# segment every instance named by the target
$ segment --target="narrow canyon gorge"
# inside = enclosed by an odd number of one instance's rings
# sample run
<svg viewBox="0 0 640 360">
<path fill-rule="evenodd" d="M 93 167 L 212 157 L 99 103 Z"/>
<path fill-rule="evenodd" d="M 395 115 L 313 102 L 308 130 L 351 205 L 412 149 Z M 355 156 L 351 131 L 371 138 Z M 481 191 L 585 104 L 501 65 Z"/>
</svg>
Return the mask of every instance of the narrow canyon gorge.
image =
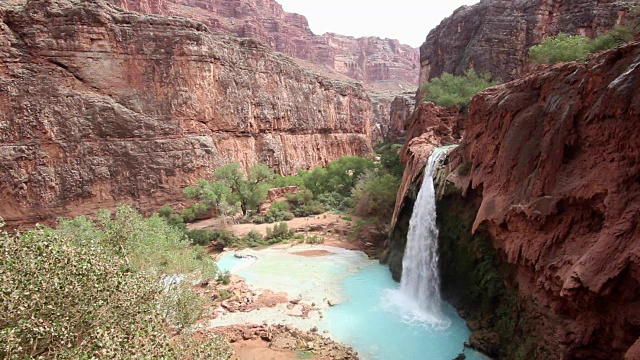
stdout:
<svg viewBox="0 0 640 360">
<path fill-rule="evenodd" d="M 404 342 L 379 350 L 386 338 L 421 343 L 407 359 L 427 359 L 426 351 L 442 342 L 443 352 L 431 354 L 437 359 L 609 359 L 640 360 L 640 24 L 637 1 L 593 0 L 485 0 L 459 8 L 428 33 L 420 49 L 393 39 L 313 33 L 306 16 L 287 12 L 274 0 L 0 0 L 0 223 L 13 233 L 45 224 L 55 228 L 59 217 L 90 216 L 126 203 L 147 217 L 169 207 L 167 219 L 207 196 L 214 209 L 201 224 L 180 220 L 181 237 L 214 229 L 220 238 L 203 245 L 233 280 L 225 285 L 193 282 L 197 294 L 209 296 L 223 310 L 205 321 L 225 329 L 238 344 L 267 341 L 292 359 L 316 353 L 331 359 L 397 359 Z M 538 64 L 529 57 L 531 48 L 564 33 L 590 40 L 628 25 L 630 40 L 576 60 Z M 212 196 L 220 170 L 236 163 L 248 187 L 261 185 L 261 175 L 298 182 L 274 186 L 262 211 L 221 210 L 240 188 L 240 179 L 228 186 L 230 193 Z M 424 100 L 428 85 L 447 74 L 461 76 L 471 69 L 494 82 L 465 103 L 446 106 Z M 261 224 L 280 206 L 292 216 L 282 220 L 303 244 L 267 242 L 276 230 Z M 396 202 L 361 205 L 358 196 L 367 191 L 378 194 L 391 190 Z M 336 178 L 350 183 L 350 189 L 328 177 L 344 161 L 371 163 L 342 172 Z M 222 241 L 224 235 L 239 241 L 259 237 L 257 249 L 240 250 Z M 300 217 L 295 206 L 305 201 L 323 209 Z M 297 328 L 313 325 L 308 335 L 276 322 L 286 314 Z M 369 188 L 358 182 L 386 175 L 394 181 Z M 236 300 L 247 308 L 262 295 L 254 309 L 227 311 Z M 415 309 L 387 310 L 410 303 L 406 298 L 420 298 Z M 385 219 L 357 215 L 363 207 L 371 213 L 388 213 Z M 369 329 L 348 327 L 378 321 L 380 329 Z M 437 315 L 437 321 L 418 318 L 424 311 Z M 386 167 L 398 157 L 398 174 Z M 370 339 L 347 340 L 360 331 Z M 240 324 L 254 324 L 250 335 Z M 272 337 L 288 335 L 283 344 Z M 300 255 L 292 250 L 309 245 Z"/>
</svg>

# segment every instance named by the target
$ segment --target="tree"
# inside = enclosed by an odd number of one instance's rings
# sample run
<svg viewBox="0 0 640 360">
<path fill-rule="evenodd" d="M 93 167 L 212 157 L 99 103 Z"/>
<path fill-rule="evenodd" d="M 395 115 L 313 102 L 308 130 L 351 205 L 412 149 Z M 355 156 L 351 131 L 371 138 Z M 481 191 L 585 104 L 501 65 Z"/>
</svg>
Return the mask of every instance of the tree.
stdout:
<svg viewBox="0 0 640 360">
<path fill-rule="evenodd" d="M 530 58 L 534 61 L 540 64 L 549 64 L 559 62 L 564 62 L 573 61 L 585 58 L 590 52 L 591 40 L 584 36 L 561 33 L 558 36 L 545 39 L 541 44 L 531 47 L 529 51 Z"/>
<path fill-rule="evenodd" d="M 373 171 L 369 171 L 362 176 L 354 188 L 352 194 L 354 202 L 354 208 L 356 215 L 375 218 L 381 223 L 385 223 L 389 221 L 393 213 L 398 189 L 400 184 L 399 178 L 387 173 L 381 174 Z"/>
<path fill-rule="evenodd" d="M 250 210 L 254 210 L 265 201 L 268 191 L 271 187 L 268 182 L 276 176 L 273 171 L 263 164 L 257 164 L 248 169 L 248 175 L 246 179 L 239 163 L 232 163 L 219 168 L 215 172 L 215 178 L 221 183 L 227 186 L 240 204 L 240 208 L 244 216 Z"/>
<path fill-rule="evenodd" d="M 302 175 L 304 179 L 305 186 L 317 196 L 325 193 L 336 192 L 345 197 L 349 195 L 357 180 L 366 170 L 375 168 L 376 164 L 372 161 L 365 158 L 354 156 L 347 156 L 331 162 L 327 166 L 325 170 L 321 167 L 317 167 L 311 172 Z"/>
<path fill-rule="evenodd" d="M 437 105 L 444 106 L 452 106 L 457 105 L 464 109 L 469 103 L 472 97 L 476 94 L 496 84 L 490 81 L 490 75 L 486 74 L 482 75 L 478 75 L 472 68 L 466 71 L 464 76 L 455 76 L 447 72 L 443 73 L 441 77 L 433 79 L 422 86 L 425 93 L 424 100 L 433 102 Z"/>
</svg>

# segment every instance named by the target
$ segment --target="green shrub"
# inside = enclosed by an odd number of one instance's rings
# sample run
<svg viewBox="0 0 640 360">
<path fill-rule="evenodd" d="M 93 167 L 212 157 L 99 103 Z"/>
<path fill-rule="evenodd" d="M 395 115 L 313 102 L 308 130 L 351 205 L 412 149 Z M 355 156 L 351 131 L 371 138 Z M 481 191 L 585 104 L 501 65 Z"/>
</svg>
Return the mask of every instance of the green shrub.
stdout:
<svg viewBox="0 0 640 360">
<path fill-rule="evenodd" d="M 202 317 L 204 310 L 205 300 L 194 292 L 184 283 L 173 287 L 162 296 L 160 309 L 161 307 L 164 317 L 168 324 L 172 325 L 180 332 L 189 327 Z"/>
<path fill-rule="evenodd" d="M 371 172 L 361 178 L 353 191 L 354 209 L 356 215 L 366 217 L 374 217 L 383 222 L 388 222 L 392 215 L 394 208 L 397 194 L 400 183 L 399 179 L 389 174 L 381 174 Z"/>
<path fill-rule="evenodd" d="M 173 207 L 166 205 L 158 209 L 158 215 L 165 218 L 166 219 L 170 218 L 174 213 Z"/>
<path fill-rule="evenodd" d="M 312 236 L 307 236 L 305 239 L 305 243 L 310 244 L 320 244 L 324 243 L 325 239 L 324 238 L 317 235 L 310 235 Z"/>
<path fill-rule="evenodd" d="M 321 214 L 325 212 L 325 209 L 323 205 L 318 201 L 313 201 L 309 203 L 304 205 L 300 208 L 296 210 L 294 212 L 297 216 L 304 217 L 313 215 L 317 215 Z"/>
<path fill-rule="evenodd" d="M 633 40 L 634 36 L 632 30 L 628 27 L 617 26 L 605 34 L 601 35 L 597 37 L 591 41 L 589 49 L 592 53 L 600 51 L 605 50 L 611 49 Z"/>
<path fill-rule="evenodd" d="M 226 271 L 219 272 L 217 276 L 217 282 L 225 285 L 229 285 L 231 281 L 231 274 L 229 270 L 224 270 Z"/>
<path fill-rule="evenodd" d="M 336 192 L 332 192 L 319 195 L 317 200 L 324 206 L 325 210 L 331 211 L 340 210 L 341 205 L 344 198 L 343 196 Z"/>
<path fill-rule="evenodd" d="M 401 160 L 400 152 L 403 146 L 402 144 L 391 144 L 388 148 L 384 148 L 379 151 L 380 159 L 380 163 L 385 170 L 390 174 L 398 178 L 402 178 L 404 170 L 404 167 Z"/>
<path fill-rule="evenodd" d="M 242 238 L 241 241 L 245 246 L 254 247 L 260 246 L 265 244 L 264 239 L 264 238 L 261 233 L 256 230 L 252 230 Z"/>
<path fill-rule="evenodd" d="M 216 237 L 215 231 L 208 229 L 204 229 L 202 230 L 193 230 L 188 232 L 187 235 L 190 240 L 192 244 L 196 245 L 205 246 L 211 243 Z"/>
<path fill-rule="evenodd" d="M 194 245 L 207 245 L 214 242 L 224 247 L 229 247 L 233 246 L 237 243 L 239 239 L 232 231 L 221 229 L 204 229 L 202 230 L 193 230 L 188 232 L 188 236 L 191 241 Z"/>
<path fill-rule="evenodd" d="M 233 295 L 231 292 L 225 289 L 222 289 L 218 291 L 218 294 L 222 301 L 230 299 Z"/>
<path fill-rule="evenodd" d="M 289 211 L 287 202 L 278 201 L 273 203 L 272 203 L 270 208 L 267 212 L 265 218 L 266 222 L 270 223 L 275 222 L 292 220 L 294 218 L 294 214 Z"/>
<path fill-rule="evenodd" d="M 198 270 L 198 278 L 205 277 L 210 270 L 215 270 L 215 264 L 205 259 L 196 260 L 196 252 L 189 248 L 183 233 L 168 225 L 164 219 L 158 216 L 145 219 L 129 207 L 120 207 L 114 216 L 104 211 L 100 212 L 98 221 L 91 221 L 84 217 L 61 221 L 58 229 L 40 228 L 17 235 L 11 235 L 0 229 L 0 328 L 0 358 L 51 358 L 74 359 L 104 358 L 115 359 L 150 358 L 181 359 L 188 355 L 192 359 L 226 359 L 231 355 L 229 346 L 213 336 L 194 343 L 193 334 L 185 334 L 172 340 L 165 330 L 165 320 L 183 330 L 195 321 L 201 309 L 197 306 L 200 300 L 189 290 L 170 289 L 164 293 L 159 281 L 162 275 L 177 272 L 185 275 Z"/>
<path fill-rule="evenodd" d="M 270 244 L 281 242 L 291 239 L 295 236 L 295 230 L 288 227 L 287 223 L 281 222 L 280 224 L 276 224 L 271 228 L 266 228 L 266 235 L 264 239 Z"/>
<path fill-rule="evenodd" d="M 288 202 L 293 208 L 296 208 L 304 205 L 312 201 L 314 197 L 313 193 L 309 190 L 303 189 L 295 193 L 290 193 L 284 194 Z"/>
<path fill-rule="evenodd" d="M 586 37 L 578 35 L 570 35 L 562 33 L 557 36 L 545 39 L 541 44 L 531 47 L 529 51 L 530 58 L 535 62 L 542 64 L 549 64 L 559 62 L 564 62 L 573 61 L 585 58 L 590 52 L 590 39 Z"/>
<path fill-rule="evenodd" d="M 347 156 L 329 163 L 326 168 L 316 167 L 312 172 L 300 172 L 305 182 L 305 187 L 317 196 L 324 193 L 336 192 L 344 196 L 348 196 L 356 181 L 367 169 L 372 169 L 377 166 L 372 160 L 355 156 Z"/>
<path fill-rule="evenodd" d="M 464 109 L 469 103 L 472 97 L 478 93 L 496 84 L 490 81 L 490 75 L 478 75 L 472 68 L 466 71 L 464 76 L 455 76 L 449 73 L 443 73 L 439 78 L 435 78 L 423 85 L 423 91 L 425 92 L 424 101 L 430 101 L 441 106 L 451 106 L 458 105 Z"/>
</svg>

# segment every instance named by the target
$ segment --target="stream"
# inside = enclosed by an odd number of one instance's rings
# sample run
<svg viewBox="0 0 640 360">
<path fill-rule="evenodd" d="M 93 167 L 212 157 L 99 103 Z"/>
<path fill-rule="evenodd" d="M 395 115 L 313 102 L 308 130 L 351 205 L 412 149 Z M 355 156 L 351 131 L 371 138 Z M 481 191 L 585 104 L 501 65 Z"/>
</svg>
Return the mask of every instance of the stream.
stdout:
<svg viewBox="0 0 640 360">
<path fill-rule="evenodd" d="M 211 321 L 210 327 L 247 323 L 259 324 L 264 322 L 290 324 L 302 330 L 308 330 L 315 326 L 327 336 L 355 348 L 362 359 L 451 360 L 463 352 L 467 359 L 478 360 L 487 358 L 476 352 L 462 347 L 471 333 L 465 323 L 447 303 L 442 312 L 436 320 L 421 311 L 420 307 L 398 290 L 400 285 L 393 281 L 387 267 L 368 259 L 365 253 L 320 245 L 298 245 L 257 250 L 243 250 L 243 254 L 252 255 L 256 258 L 236 258 L 233 253 L 225 253 L 217 263 L 220 268 L 245 278 L 248 285 L 255 288 L 287 293 L 292 298 L 300 297 L 303 302 L 316 304 L 321 310 L 311 312 L 308 319 L 294 316 L 285 304 L 246 313 L 225 313 L 219 318 Z M 318 250 L 329 253 L 324 256 L 308 257 L 295 254 L 307 250 Z M 337 304 L 329 307 L 328 301 Z"/>
</svg>

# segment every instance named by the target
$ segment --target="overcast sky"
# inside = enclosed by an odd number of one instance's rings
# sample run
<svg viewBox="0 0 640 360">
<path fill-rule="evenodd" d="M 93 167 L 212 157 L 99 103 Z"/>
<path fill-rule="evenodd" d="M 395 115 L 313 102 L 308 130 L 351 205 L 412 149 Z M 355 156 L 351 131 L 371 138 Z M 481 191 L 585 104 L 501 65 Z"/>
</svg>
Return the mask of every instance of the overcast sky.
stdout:
<svg viewBox="0 0 640 360">
<path fill-rule="evenodd" d="M 298 13 L 306 16 L 314 33 L 319 34 L 330 32 L 358 37 L 365 36 L 374 36 L 398 39 L 403 43 L 416 47 L 421 46 L 429 31 L 460 6 L 474 4 L 479 0 L 349 0 L 276 0 L 284 6 L 285 11 Z"/>
</svg>

